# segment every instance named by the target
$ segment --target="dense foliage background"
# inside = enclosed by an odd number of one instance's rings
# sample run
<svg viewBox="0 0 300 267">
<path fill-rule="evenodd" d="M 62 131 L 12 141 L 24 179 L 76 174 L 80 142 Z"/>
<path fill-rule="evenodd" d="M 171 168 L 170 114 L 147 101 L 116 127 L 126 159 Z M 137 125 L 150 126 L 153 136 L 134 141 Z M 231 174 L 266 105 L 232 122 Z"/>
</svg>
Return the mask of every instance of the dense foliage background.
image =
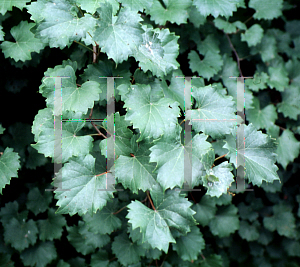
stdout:
<svg viewBox="0 0 300 267">
<path fill-rule="evenodd" d="M 0 266 L 212 266 L 299 266 L 300 248 L 300 196 L 299 181 L 300 157 L 300 28 L 298 0 L 139 0 L 85 0 L 0 0 L 1 95 L 0 152 Z M 185 117 L 184 80 L 175 76 L 197 76 L 202 78 L 192 79 L 192 119 L 236 119 L 236 81 L 229 76 L 255 77 L 245 81 L 245 152 L 246 182 L 253 191 L 234 192 L 235 158 L 235 123 L 192 122 L 193 170 L 192 187 L 201 191 L 174 191 L 183 186 L 184 122 Z M 53 160 L 53 99 L 54 79 L 45 80 L 44 76 L 69 76 L 71 81 L 63 81 L 63 118 L 80 119 L 76 122 L 63 122 L 63 182 L 71 191 L 44 191 L 53 188 L 54 165 Z M 115 80 L 116 112 L 115 118 L 116 152 L 115 168 L 111 169 L 116 178 L 116 188 L 124 191 L 98 192 L 106 183 L 106 142 L 110 135 L 106 135 L 106 121 L 93 126 L 90 122 L 79 121 L 85 118 L 106 119 L 106 80 L 98 77 L 118 76 L 124 78 Z"/>
</svg>

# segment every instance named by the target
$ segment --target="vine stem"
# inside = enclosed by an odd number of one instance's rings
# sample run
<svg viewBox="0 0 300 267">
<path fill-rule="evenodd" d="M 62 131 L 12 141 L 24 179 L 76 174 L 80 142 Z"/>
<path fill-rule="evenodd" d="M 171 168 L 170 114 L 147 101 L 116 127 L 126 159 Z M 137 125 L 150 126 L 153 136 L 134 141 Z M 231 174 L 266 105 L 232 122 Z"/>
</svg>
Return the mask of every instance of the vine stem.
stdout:
<svg viewBox="0 0 300 267">
<path fill-rule="evenodd" d="M 85 45 L 75 40 L 73 42 L 77 43 L 77 44 L 81 45 L 94 53 L 94 51 L 92 49 Z"/>
<path fill-rule="evenodd" d="M 253 18 L 253 16 L 249 17 L 246 21 L 242 22 L 245 24 Z"/>
<path fill-rule="evenodd" d="M 213 161 L 216 161 L 221 158 L 225 157 L 228 153 L 225 154 L 219 157 L 218 157 Z"/>
<path fill-rule="evenodd" d="M 125 206 L 119 210 L 113 213 L 115 216 L 117 214 L 127 207 L 127 205 Z M 147 197 L 142 201 L 140 202 L 142 203 L 146 201 L 148 197 Z"/>
<path fill-rule="evenodd" d="M 125 206 L 119 210 L 113 213 L 115 215 L 122 211 L 123 210 L 127 207 L 127 205 Z"/>
<path fill-rule="evenodd" d="M 104 134 L 103 135 L 100 131 L 92 121 L 90 121 L 91 123 L 97 131 L 99 135 L 105 138 L 106 139 L 107 138 Z"/>
<path fill-rule="evenodd" d="M 111 171 L 106 172 L 99 174 L 98 174 L 94 176 L 99 176 L 103 175 L 107 173 L 111 173 L 110 172 Z"/>
<path fill-rule="evenodd" d="M 224 32 L 228 40 L 230 46 L 234 53 L 236 57 L 237 62 L 239 71 L 241 77 L 243 77 L 243 76 L 240 65 L 240 59 L 236 50 L 234 47 L 228 34 L 223 31 L 223 34 Z"/>
<path fill-rule="evenodd" d="M 116 260 L 116 257 L 112 257 L 114 258 L 109 259 L 110 262 L 114 260 L 115 258 Z"/>
<path fill-rule="evenodd" d="M 78 9 L 80 12 L 83 17 L 84 15 L 82 11 L 81 8 L 79 8 L 75 3 L 75 5 Z"/>
<path fill-rule="evenodd" d="M 91 119 L 93 113 L 93 109 L 92 107 L 89 115 L 89 119 Z"/>
<path fill-rule="evenodd" d="M 194 202 L 197 203 L 192 194 L 192 192 L 189 192 Z"/>
<path fill-rule="evenodd" d="M 152 200 L 150 196 L 149 191 L 147 191 L 147 195 L 152 207 L 155 212 L 156 210 L 153 204 Z"/>
<path fill-rule="evenodd" d="M 166 254 L 166 256 L 164 258 L 160 267 L 163 267 L 163 265 L 165 261 L 168 256 L 168 254 Z"/>
<path fill-rule="evenodd" d="M 281 130 L 285 131 L 286 129 L 285 128 L 278 125 L 277 125 Z"/>
<path fill-rule="evenodd" d="M 98 132 L 97 134 L 89 134 L 86 136 L 99 136 Z"/>
</svg>

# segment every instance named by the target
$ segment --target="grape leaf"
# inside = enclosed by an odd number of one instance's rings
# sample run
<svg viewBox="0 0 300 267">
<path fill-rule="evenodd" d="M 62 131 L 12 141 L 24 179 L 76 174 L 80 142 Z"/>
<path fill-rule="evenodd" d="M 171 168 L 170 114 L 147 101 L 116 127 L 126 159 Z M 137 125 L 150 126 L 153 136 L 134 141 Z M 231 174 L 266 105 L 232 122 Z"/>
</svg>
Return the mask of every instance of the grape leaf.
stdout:
<svg viewBox="0 0 300 267">
<path fill-rule="evenodd" d="M 253 25 L 243 33 L 241 35 L 241 40 L 247 42 L 248 46 L 254 46 L 258 44 L 261 40 L 263 36 L 263 29 L 259 24 L 255 24 Z"/>
<path fill-rule="evenodd" d="M 132 123 L 133 123 L 133 128 L 139 128 L 141 135 L 137 141 L 141 141 L 147 137 L 150 138 L 152 137 L 156 139 L 165 133 L 172 123 L 177 123 L 177 117 L 179 117 L 180 111 L 178 107 L 179 103 L 173 100 L 166 98 L 158 99 L 160 100 L 152 103 L 151 88 L 149 85 L 145 85 L 135 84 L 127 95 L 124 106 L 127 108 L 127 112 L 124 118 Z"/>
<path fill-rule="evenodd" d="M 244 135 L 245 141 L 241 142 L 238 144 L 238 148 L 236 150 L 236 132 L 234 129 L 231 134 L 226 136 L 226 143 L 223 147 L 229 149 L 230 162 L 234 164 L 237 169 L 236 163 L 236 151 L 240 156 L 244 156 L 245 160 L 245 177 L 254 185 L 261 185 L 263 180 L 267 182 L 272 182 L 275 180 L 280 180 L 277 173 L 278 167 L 274 164 L 276 160 L 276 144 L 274 140 L 267 135 L 262 133 L 261 131 L 257 131 L 252 123 L 248 125 L 244 125 Z M 245 149 L 244 148 L 244 142 L 245 142 Z"/>
<path fill-rule="evenodd" d="M 289 85 L 289 80 L 287 71 L 284 66 L 283 64 L 276 67 L 271 67 L 271 65 L 268 69 L 269 73 L 269 80 L 267 81 L 268 85 L 272 88 L 274 88 L 278 91 L 284 91 Z"/>
<path fill-rule="evenodd" d="M 67 238 L 73 247 L 74 246 L 77 251 L 82 254 L 85 255 L 95 251 L 96 248 L 100 248 L 108 244 L 110 240 L 109 236 L 107 235 L 95 234 L 91 232 L 88 231 L 86 226 L 84 222 L 83 221 L 79 221 L 77 227 L 76 225 L 71 227 L 68 226 L 66 227 L 68 232 Z"/>
<path fill-rule="evenodd" d="M 24 250 L 26 248 L 30 246 L 28 245 L 34 245 L 36 242 L 37 237 L 38 229 L 36 225 L 36 222 L 31 219 L 25 223 L 25 219 L 21 222 L 15 218 L 12 218 L 8 223 L 4 225 L 4 238 L 5 242 L 11 244 L 11 246 L 20 251 Z"/>
<path fill-rule="evenodd" d="M 259 53 L 261 56 L 263 62 L 267 62 L 273 59 L 277 58 L 278 54 L 277 53 L 277 48 L 276 44 L 277 44 L 275 36 L 273 36 L 268 30 L 267 33 L 265 33 L 260 43 L 253 47 L 252 46 L 250 52 L 253 56 L 254 55 Z"/>
<path fill-rule="evenodd" d="M 91 215 L 87 213 L 88 214 L 83 215 L 83 219 L 86 223 L 89 231 L 95 234 L 109 234 L 115 230 L 121 228 L 122 223 L 120 219 L 113 213 L 117 211 L 118 204 L 118 200 L 113 198 L 113 202 L 107 202 L 107 205 L 100 211 L 98 210 L 92 217 Z"/>
<path fill-rule="evenodd" d="M 178 126 L 174 129 L 169 130 L 178 134 L 176 138 L 171 139 L 166 137 L 159 140 L 151 147 L 150 162 L 157 162 L 156 171 L 157 169 L 157 180 L 162 187 L 164 191 L 168 188 L 172 189 L 176 186 L 182 187 L 184 180 L 185 159 L 184 154 L 188 152 L 189 158 L 189 162 L 191 156 L 188 148 L 181 144 L 179 135 L 182 127 Z M 204 164 L 207 168 L 211 168 L 214 160 L 214 154 L 210 144 L 206 140 L 208 136 L 202 134 L 202 135 L 196 134 L 191 141 L 192 149 L 192 162 L 190 163 L 192 167 L 192 181 L 188 182 L 189 186 L 193 187 L 199 184 L 199 178 L 204 172 Z M 205 159 L 208 154 L 209 158 Z M 185 145 L 189 147 L 189 144 Z"/>
<path fill-rule="evenodd" d="M 268 88 L 266 84 L 269 78 L 269 77 L 265 72 L 261 72 L 261 73 L 256 72 L 253 79 L 245 79 L 245 83 L 246 87 L 247 89 L 247 87 L 253 91 L 258 92 L 260 90 Z"/>
<path fill-rule="evenodd" d="M 199 75 L 209 80 L 212 77 L 220 71 L 222 67 L 223 63 L 221 56 L 219 54 L 208 51 L 205 55 L 203 61 L 202 59 L 201 61 L 199 56 L 196 52 L 192 50 L 188 55 L 189 62 L 190 68 L 193 72 L 198 72 Z"/>
<path fill-rule="evenodd" d="M 283 0 L 263 0 L 265 1 L 257 0 L 250 0 L 249 4 L 249 8 L 250 7 L 256 10 L 256 11 L 253 16 L 256 19 L 263 19 L 270 20 L 278 17 L 282 15 Z"/>
<path fill-rule="evenodd" d="M 101 93 L 100 94 L 100 100 L 107 100 L 107 81 L 106 77 L 123 77 L 121 78 L 114 78 L 114 88 L 117 88 L 122 85 L 126 84 L 126 85 L 130 83 L 130 78 L 131 74 L 129 70 L 129 66 L 128 62 L 123 62 L 125 63 L 119 64 L 117 68 L 114 63 L 110 60 L 106 60 L 93 64 L 88 64 L 86 68 L 85 67 L 84 72 L 80 77 L 85 81 L 92 81 L 97 82 L 100 86 Z M 117 102 L 117 96 L 115 92 Z"/>
<path fill-rule="evenodd" d="M 12 8 L 15 7 L 19 8 L 19 9 L 23 10 L 23 7 L 25 7 L 27 2 L 30 2 L 30 0 L 2 0 L 0 3 L 0 13 L 3 15 L 5 15 L 7 11 L 12 11 Z"/>
<path fill-rule="evenodd" d="M 2 29 L 4 28 L 0 25 L 0 41 L 4 41 L 4 38 L 5 34 Z"/>
<path fill-rule="evenodd" d="M 121 235 L 116 236 L 111 246 L 113 253 L 117 256 L 118 260 L 123 266 L 127 266 L 131 264 L 138 263 L 140 262 L 140 257 L 143 253 L 144 252 L 144 248 L 135 243 L 131 241 L 126 233 L 119 234 Z"/>
<path fill-rule="evenodd" d="M 281 93 L 282 95 L 282 102 L 278 103 L 277 108 L 278 112 L 282 112 L 284 116 L 284 117 L 288 117 L 292 119 L 297 120 L 297 118 L 300 113 L 300 105 L 299 107 L 300 99 L 300 87 L 296 85 L 290 85 Z"/>
<path fill-rule="evenodd" d="M 227 17 L 232 16 L 233 12 L 237 10 L 237 5 L 239 4 L 239 0 L 195 0 L 193 4 L 194 4 L 201 14 L 206 17 L 209 15 L 216 17 L 220 16 L 219 15 Z"/>
<path fill-rule="evenodd" d="M 198 223 L 199 222 L 202 226 L 204 226 L 208 225 L 209 221 L 214 217 L 217 210 L 216 204 L 213 198 L 207 194 L 206 194 L 200 199 L 202 200 L 198 203 L 195 203 L 192 207 L 192 208 L 196 213 L 194 216 L 194 217 Z"/>
<path fill-rule="evenodd" d="M 103 250 L 99 250 L 91 255 L 91 266 L 94 267 L 108 267 L 109 261 L 108 254 L 107 252 Z"/>
<path fill-rule="evenodd" d="M 178 0 L 166 0 L 164 1 L 165 7 L 163 7 L 161 3 L 158 1 L 153 1 L 153 3 L 151 6 L 149 13 L 151 16 L 151 20 L 154 20 L 156 24 L 164 25 L 167 21 L 170 21 L 171 23 L 175 23 L 179 25 L 182 23 L 187 23 L 188 14 L 188 10 L 191 6 L 193 1 L 189 0 L 184 1 Z"/>
<path fill-rule="evenodd" d="M 44 19 L 38 23 L 37 32 L 37 37 L 45 43 L 49 43 L 49 47 L 58 47 L 62 49 L 67 46 L 69 47 L 75 41 L 79 41 L 83 37 L 85 37 L 86 33 L 94 28 L 96 24 L 96 20 L 93 16 L 89 14 L 85 14 L 83 17 L 79 18 L 78 14 L 78 8 L 70 2 L 66 0 L 50 0 L 45 3 L 43 9 L 38 11 L 41 13 L 38 17 Z"/>
<path fill-rule="evenodd" d="M 3 127 L 1 123 L 0 125 L 0 134 L 4 134 L 2 133 L 4 132 L 6 128 Z"/>
<path fill-rule="evenodd" d="M 53 78 L 58 76 L 63 77 L 69 77 L 62 80 L 61 88 L 62 92 L 62 112 L 69 110 L 77 112 L 87 113 L 88 109 L 94 107 L 94 101 L 99 101 L 99 95 L 101 91 L 99 87 L 99 83 L 92 81 L 88 81 L 84 83 L 80 86 L 77 86 L 76 82 L 76 78 L 74 69 L 71 66 L 67 65 L 65 67 L 57 66 L 53 69 L 49 68 L 45 73 L 46 78 L 43 79 L 43 83 L 40 87 L 40 93 L 48 99 L 46 100 L 48 108 L 54 108 L 55 84 L 55 79 Z"/>
<path fill-rule="evenodd" d="M 36 169 L 36 167 L 39 167 L 45 165 L 48 161 L 46 157 L 42 154 L 38 153 L 36 149 L 35 149 L 30 146 L 28 146 L 27 149 L 29 155 L 27 160 L 26 163 L 26 168 L 31 169 Z"/>
<path fill-rule="evenodd" d="M 215 26 L 219 29 L 224 30 L 225 33 L 230 33 L 228 34 L 235 33 L 237 31 L 237 27 L 239 29 L 246 30 L 247 28 L 245 24 L 239 21 L 237 21 L 233 23 L 227 22 L 229 21 L 224 20 L 219 17 L 217 17 L 214 21 Z"/>
<path fill-rule="evenodd" d="M 228 162 L 222 162 L 222 163 L 212 168 L 213 177 L 214 176 L 219 180 L 215 181 L 209 181 L 208 179 L 208 175 L 205 176 L 203 180 L 203 185 L 208 188 L 207 193 L 209 195 L 213 197 L 214 196 L 219 197 L 223 194 L 227 194 L 227 188 L 229 188 L 232 183 L 233 181 L 234 183 L 233 175 L 231 172 L 233 168 L 232 167 Z"/>
<path fill-rule="evenodd" d="M 98 191 L 98 189 L 107 189 L 107 179 L 113 178 L 109 172 L 106 179 L 105 170 L 95 169 L 95 159 L 91 154 L 72 158 L 62 167 L 62 189 L 70 189 L 70 191 L 55 191 L 55 198 L 58 199 L 57 205 L 59 207 L 55 214 L 65 214 L 69 213 L 71 216 L 77 213 L 81 216 L 87 212 L 91 215 L 99 209 L 100 210 L 104 207 L 109 199 L 113 197 L 113 191 L 110 189 L 103 191 Z"/>
<path fill-rule="evenodd" d="M 9 202 L 5 204 L 5 207 L 2 207 L 1 210 L 0 215 L 2 224 L 5 225 L 9 223 L 11 219 L 16 218 L 18 221 L 23 222 L 27 219 L 28 215 L 28 210 L 25 210 L 19 213 L 18 214 L 19 205 L 17 201 L 13 201 L 15 202 Z"/>
<path fill-rule="evenodd" d="M 243 202 L 242 202 L 238 204 L 240 218 L 244 220 L 250 220 L 248 221 L 252 222 L 258 219 L 259 214 L 253 210 L 251 206 L 247 205 Z"/>
<path fill-rule="evenodd" d="M 240 222 L 240 226 L 239 231 L 238 231 L 241 238 L 246 240 L 249 242 L 257 240 L 259 237 L 259 233 L 257 227 L 258 226 L 260 226 L 259 223 L 258 224 L 256 220 L 251 226 L 247 221 L 243 220 L 241 221 Z"/>
<path fill-rule="evenodd" d="M 202 25 L 205 24 L 206 20 L 206 16 L 204 16 L 200 13 L 198 9 L 193 6 L 192 6 L 189 11 L 189 20 L 192 24 L 193 22 L 194 27 L 199 28 L 201 24 Z"/>
<path fill-rule="evenodd" d="M 135 243 L 139 245 L 139 246 L 143 248 L 143 250 L 141 254 L 141 256 L 145 256 L 150 259 L 158 259 L 161 257 L 162 253 L 162 251 L 158 249 L 157 248 L 153 249 L 150 244 L 146 241 L 143 242 L 143 235 L 140 231 L 139 228 L 135 228 L 133 231 L 131 223 L 128 223 L 128 226 L 127 231 L 129 234 L 130 239 Z"/>
<path fill-rule="evenodd" d="M 21 253 L 20 257 L 25 266 L 30 266 L 43 267 L 49 264 L 52 260 L 56 259 L 57 255 L 56 249 L 54 243 L 55 242 L 48 241 L 47 242 L 43 242 L 36 244 L 36 245 L 25 250 Z"/>
<path fill-rule="evenodd" d="M 126 217 L 132 225 L 133 229 L 140 227 L 140 230 L 143 236 L 143 242 L 148 241 L 152 248 L 157 248 L 167 253 L 170 242 L 175 244 L 176 242 L 170 231 L 170 227 L 177 229 L 181 233 L 185 234 L 191 231 L 191 226 L 198 224 L 193 217 L 194 211 L 190 209 L 191 203 L 185 198 L 180 196 L 178 191 L 172 191 L 170 190 L 164 193 L 161 187 L 157 184 L 152 188 L 150 192 L 153 204 L 156 210 L 152 210 L 147 207 L 137 200 L 133 201 L 128 205 L 129 211 Z"/>
<path fill-rule="evenodd" d="M 273 216 L 269 217 L 264 217 L 263 222 L 264 227 L 270 231 L 274 231 L 277 230 L 278 234 L 282 236 L 285 236 L 291 238 L 295 237 L 296 227 L 295 222 L 295 218 L 293 215 L 292 211 L 292 207 L 285 205 L 287 204 L 280 203 L 278 204 L 273 206 L 273 212 L 274 212 Z"/>
<path fill-rule="evenodd" d="M 99 6 L 107 1 L 103 0 L 88 0 L 90 1 L 82 0 L 76 0 L 76 1 L 81 8 L 85 10 L 91 14 L 94 14 Z M 119 3 L 115 0 L 111 0 L 113 1 L 109 1 L 112 6 L 113 10 L 113 14 L 115 14 L 119 7 Z"/>
<path fill-rule="evenodd" d="M 187 261 L 197 260 L 198 256 L 205 247 L 205 242 L 202 234 L 197 226 L 193 226 L 192 228 L 191 226 L 191 232 L 187 233 L 187 235 L 186 236 L 182 236 L 177 239 L 175 244 L 172 244 L 173 249 L 178 253 L 182 260 Z"/>
<path fill-rule="evenodd" d="M 8 131 L 9 134 L 6 134 L 2 136 L 2 140 L 5 147 L 10 147 L 14 149 L 19 155 L 21 159 L 22 159 L 21 164 L 24 162 L 26 147 L 27 146 L 33 141 L 33 136 L 30 132 L 30 124 L 19 122 L 17 122 L 9 126 Z M 19 133 L 22 132 L 22 134 Z"/>
<path fill-rule="evenodd" d="M 26 21 L 21 21 L 19 25 L 13 27 L 10 32 L 14 38 L 16 42 L 5 41 L 0 45 L 5 57 L 6 58 L 10 57 L 17 61 L 21 60 L 22 61 L 31 60 L 31 52 L 38 52 L 44 48 L 44 44 L 38 39 L 34 37 L 34 34 L 29 30 L 35 26 L 35 23 L 29 23 Z"/>
<path fill-rule="evenodd" d="M 66 219 L 61 215 L 55 214 L 55 210 L 53 208 L 49 208 L 48 213 L 47 211 L 48 216 L 47 219 L 43 220 L 39 220 L 37 221 L 39 232 L 39 239 L 43 241 L 48 240 L 52 241 L 54 239 L 60 239 L 62 235 L 63 230 L 63 226 L 66 226 Z"/>
<path fill-rule="evenodd" d="M 267 129 L 274 125 L 274 124 L 278 117 L 277 114 L 275 106 L 272 104 L 267 105 L 267 106 L 262 109 L 260 108 L 260 104 L 259 99 L 255 97 L 253 100 L 254 109 L 246 110 L 246 112 L 247 120 L 251 123 L 258 129 Z"/>
<path fill-rule="evenodd" d="M 123 1 L 119 0 L 117 1 L 122 2 L 122 5 L 126 6 L 124 7 L 128 7 L 133 11 L 139 11 L 143 12 L 143 9 L 149 10 L 152 5 L 154 0 L 121 0 Z"/>
<path fill-rule="evenodd" d="M 159 77 L 163 77 L 172 70 L 177 69 L 179 65 L 176 59 L 179 53 L 179 47 L 177 42 L 179 37 L 174 34 L 175 33 L 170 33 L 169 29 L 164 29 L 160 30 L 158 29 L 152 30 L 152 27 L 148 26 L 141 26 L 145 31 L 142 36 L 143 38 L 142 42 L 134 52 L 134 56 L 139 63 L 139 65 L 145 73 L 148 69 L 155 75 Z"/>
<path fill-rule="evenodd" d="M 221 267 L 225 265 L 223 265 L 222 256 L 220 255 L 212 254 L 210 255 L 201 261 L 201 267 Z"/>
<path fill-rule="evenodd" d="M 220 238 L 229 236 L 229 235 L 233 233 L 237 230 L 239 229 L 239 219 L 237 214 L 238 210 L 235 206 L 231 204 L 231 205 L 219 207 L 217 213 L 214 217 L 209 223 L 210 231 L 211 229 L 212 234 L 220 237 Z"/>
<path fill-rule="evenodd" d="M 26 207 L 36 215 L 38 214 L 46 211 L 53 198 L 51 197 L 53 197 L 51 192 L 44 192 L 44 194 L 42 195 L 39 190 L 39 189 L 35 187 L 30 190 L 27 196 L 27 198 Z M 40 203 L 37 205 L 35 204 Z"/>
<path fill-rule="evenodd" d="M 6 184 L 10 184 L 10 181 L 12 177 L 18 177 L 18 169 L 21 167 L 20 162 L 20 157 L 17 152 L 13 152 L 13 149 L 7 147 L 3 153 L 0 158 L 0 192 L 2 195 L 2 191 Z"/>
<path fill-rule="evenodd" d="M 191 38 L 197 45 L 197 49 L 202 55 L 206 55 L 208 52 L 212 52 L 209 54 L 219 54 L 220 52 L 220 47 L 219 49 L 220 42 L 216 37 L 216 36 L 212 34 L 208 34 L 203 41 L 201 38 L 199 34 L 193 34 Z"/>
<path fill-rule="evenodd" d="M 32 2 L 26 6 L 27 10 L 28 13 L 32 15 L 31 16 L 30 19 L 36 22 L 36 23 L 41 22 L 44 18 L 43 12 L 40 11 L 43 10 L 46 8 L 46 0 L 38 0 L 40 1 Z"/>
<path fill-rule="evenodd" d="M 192 95 L 196 101 L 196 109 L 191 109 L 191 114 L 192 122 L 191 122 L 193 129 L 197 132 L 201 131 L 209 135 L 213 138 L 221 138 L 230 132 L 236 123 L 240 123 L 242 121 L 241 117 L 234 114 L 235 110 L 235 104 L 231 96 L 225 96 L 225 90 L 220 90 L 209 85 L 201 88 L 193 87 Z"/>
<path fill-rule="evenodd" d="M 117 16 L 113 16 L 111 4 L 107 2 L 103 4 L 97 10 L 101 19 L 97 21 L 98 27 L 95 32 L 94 40 L 99 44 L 101 51 L 107 53 L 108 57 L 111 58 L 118 64 L 128 59 L 128 56 L 132 55 L 134 50 L 142 43 L 142 37 L 143 31 L 139 22 L 142 20 L 140 16 L 137 12 L 132 11 L 128 8 L 122 8 Z"/>
<path fill-rule="evenodd" d="M 125 116 L 120 116 L 119 112 L 115 112 L 115 136 L 111 136 L 103 140 L 101 140 L 100 144 L 101 154 L 105 156 L 106 156 L 107 152 L 107 141 L 108 143 L 110 138 L 114 138 L 115 146 L 115 156 L 117 157 L 122 155 L 126 156 L 130 156 L 130 153 L 133 152 L 131 145 L 131 139 L 133 135 L 132 131 L 127 127 L 131 126 L 131 124 L 127 121 L 125 120 Z M 106 120 L 102 122 L 104 129 L 107 129 L 107 122 Z"/>
<path fill-rule="evenodd" d="M 298 157 L 300 152 L 300 143 L 295 137 L 293 133 L 288 129 L 286 129 L 278 139 L 279 144 L 278 145 L 276 153 L 278 155 L 277 158 L 277 162 L 281 164 L 285 170 L 288 164 L 294 161 L 294 159 Z"/>
<path fill-rule="evenodd" d="M 125 189 L 129 188 L 132 192 L 137 194 L 139 190 L 145 191 L 150 189 L 156 182 L 156 176 L 153 172 L 155 168 L 155 163 L 149 163 L 149 158 L 150 160 L 149 153 L 150 155 L 149 147 L 152 145 L 150 144 L 141 143 L 138 149 L 132 151 L 134 154 L 126 156 L 121 155 L 116 161 L 115 166 L 115 174 L 117 178 L 118 182 L 119 182 L 123 185 Z M 135 142 L 136 138 L 132 140 Z"/>
<path fill-rule="evenodd" d="M 85 122 L 81 120 L 82 118 L 82 113 L 64 113 L 63 119 L 67 119 L 71 120 L 62 124 L 62 133 L 61 137 L 62 141 L 62 163 L 66 162 L 70 157 L 74 156 L 83 155 L 87 155 L 92 148 L 93 137 L 89 136 L 76 136 L 77 132 L 82 129 L 85 124 Z M 32 144 L 33 149 L 34 148 L 47 157 L 49 156 L 53 158 L 54 156 L 54 145 L 55 141 L 54 128 L 54 117 L 52 114 L 52 110 L 48 108 L 42 110 L 36 115 L 35 120 L 37 124 L 34 124 L 33 128 L 34 134 L 38 135 L 36 144 Z M 38 122 L 42 120 L 43 117 L 45 121 L 39 128 L 38 126 Z M 45 115 L 48 117 L 45 120 Z"/>
</svg>

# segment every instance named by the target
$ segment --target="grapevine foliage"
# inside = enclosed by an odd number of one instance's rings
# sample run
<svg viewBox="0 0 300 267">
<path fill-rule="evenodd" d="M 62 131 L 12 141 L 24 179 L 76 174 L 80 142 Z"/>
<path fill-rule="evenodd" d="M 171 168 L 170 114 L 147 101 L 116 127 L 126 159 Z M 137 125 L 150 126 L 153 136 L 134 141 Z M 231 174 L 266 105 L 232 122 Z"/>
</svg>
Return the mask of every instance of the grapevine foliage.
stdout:
<svg viewBox="0 0 300 267">
<path fill-rule="evenodd" d="M 35 169 L 42 166 L 54 166 L 56 140 L 55 127 L 60 127 L 56 122 L 55 95 L 61 93 L 61 166 L 62 187 L 49 192 L 44 189 L 56 186 L 56 177 L 44 184 L 26 184 L 26 202 L 21 200 L 4 203 L 0 210 L 0 266 L 14 266 L 14 252 L 24 266 L 159 266 L 205 266 L 210 267 L 233 266 L 231 262 L 251 266 L 296 266 L 300 256 L 300 208 L 295 212 L 300 203 L 299 185 L 293 189 L 285 184 L 299 168 L 299 162 L 288 168 L 300 155 L 300 85 L 299 20 L 290 20 L 286 13 L 293 9 L 295 1 L 271 0 L 109 0 L 3 0 L 0 4 L 0 47 L 6 61 L 18 68 L 37 66 L 53 49 L 63 50 L 68 57 L 53 67 L 46 66 L 38 91 L 45 100 L 45 107 L 37 111 L 31 126 L 20 122 L 5 128 L 0 124 L 1 141 L 0 152 L 0 193 L 3 194 L 13 178 L 24 169 Z M 233 191 L 240 156 L 244 158 L 245 182 L 249 189 L 260 190 L 271 206 L 267 206 L 254 192 Z M 113 133 L 109 131 L 106 107 L 112 103 L 107 99 L 108 77 L 114 77 L 115 112 Z M 245 120 L 237 110 L 240 99 L 237 95 L 237 76 L 246 77 L 247 63 L 251 64 L 252 79 L 245 77 Z M 60 239 L 67 232 L 67 241 L 78 253 L 78 257 L 66 260 L 58 254 L 55 241 Z M 114 141 L 114 165 L 107 169 L 110 157 L 107 147 Z M 15 11 L 22 15 L 9 29 L 6 22 Z M 80 217 L 77 224 L 69 225 L 66 220 L 68 215 Z M 65 77 L 61 81 L 61 92 L 57 91 L 54 77 Z M 248 242 L 250 254 L 240 250 L 244 241 Z M 181 190 L 187 186 L 203 192 Z M 275 26 L 278 18 L 282 19 L 282 28 Z M 186 92 L 191 89 L 191 99 L 185 99 Z M 237 134 L 243 134 L 244 140 L 237 140 Z M 245 198 L 239 203 L 233 201 L 241 196 Z M 186 181 L 187 165 L 190 179 Z M 192 131 L 188 141 L 188 126 Z M 193 76 L 190 83 L 186 76 Z"/>
</svg>

